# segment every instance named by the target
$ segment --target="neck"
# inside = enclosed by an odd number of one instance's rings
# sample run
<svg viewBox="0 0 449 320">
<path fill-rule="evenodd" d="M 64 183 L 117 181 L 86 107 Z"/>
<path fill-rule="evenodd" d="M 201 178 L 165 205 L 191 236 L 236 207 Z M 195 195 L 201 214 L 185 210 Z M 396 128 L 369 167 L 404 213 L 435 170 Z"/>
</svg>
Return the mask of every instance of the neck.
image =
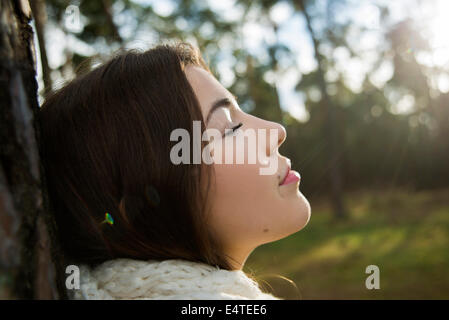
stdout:
<svg viewBox="0 0 449 320">
<path fill-rule="evenodd" d="M 246 248 L 238 247 L 240 248 L 235 248 L 231 250 L 229 248 L 226 255 L 231 266 L 233 270 L 242 270 L 247 259 L 252 252 L 255 248 Z"/>
</svg>

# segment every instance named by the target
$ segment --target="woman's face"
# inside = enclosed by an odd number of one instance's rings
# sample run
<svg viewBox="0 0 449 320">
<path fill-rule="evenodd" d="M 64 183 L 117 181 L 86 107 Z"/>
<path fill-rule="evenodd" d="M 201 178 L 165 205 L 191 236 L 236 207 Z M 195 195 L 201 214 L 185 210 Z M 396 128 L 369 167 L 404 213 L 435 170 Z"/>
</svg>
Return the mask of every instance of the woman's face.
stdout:
<svg viewBox="0 0 449 320">
<path fill-rule="evenodd" d="M 237 104 L 232 94 L 221 85 L 212 75 L 202 68 L 195 66 L 188 66 L 185 70 L 188 79 L 200 103 L 207 129 L 213 128 L 219 130 L 223 136 L 225 129 L 230 129 L 242 123 L 239 129 L 228 135 L 213 140 L 212 145 L 221 144 L 224 150 L 227 139 L 236 139 L 240 135 L 244 134 L 245 130 L 252 129 L 257 133 L 259 128 L 266 133 L 266 147 L 262 147 L 257 150 L 262 156 L 257 157 L 255 163 L 248 160 L 249 148 L 247 144 L 241 147 L 234 143 L 234 159 L 233 164 L 225 164 L 223 155 L 221 164 L 213 163 L 214 178 L 209 198 L 211 206 L 211 215 L 209 222 L 214 234 L 222 243 L 228 256 L 237 261 L 236 267 L 240 269 L 249 254 L 259 245 L 281 239 L 302 229 L 309 221 L 311 210 L 307 200 L 299 190 L 299 175 L 294 171 L 289 172 L 289 160 L 279 154 L 278 149 L 286 137 L 286 131 L 282 125 L 255 117 L 242 111 Z M 274 174 L 261 174 L 260 168 L 267 168 L 267 163 L 263 161 L 268 161 L 274 164 Z M 224 98 L 228 98 L 230 102 L 212 110 L 212 104 Z M 269 141 L 270 129 L 278 134 L 278 139 L 271 147 Z M 235 155 L 240 152 L 245 153 L 244 164 L 237 164 Z M 257 136 L 258 143 L 261 136 Z"/>
</svg>

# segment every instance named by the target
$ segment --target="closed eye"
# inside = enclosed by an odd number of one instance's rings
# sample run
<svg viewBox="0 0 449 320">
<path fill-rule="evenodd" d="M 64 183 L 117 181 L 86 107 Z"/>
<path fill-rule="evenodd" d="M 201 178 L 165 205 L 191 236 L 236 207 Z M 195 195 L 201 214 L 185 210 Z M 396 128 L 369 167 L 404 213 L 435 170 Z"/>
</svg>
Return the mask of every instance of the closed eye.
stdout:
<svg viewBox="0 0 449 320">
<path fill-rule="evenodd" d="M 240 128 L 243 124 L 244 123 L 240 123 L 231 129 L 234 131 Z"/>
<path fill-rule="evenodd" d="M 243 125 L 243 123 L 239 123 L 239 124 L 231 128 L 231 129 L 232 130 L 226 129 L 224 134 L 223 137 L 227 135 L 229 135 L 233 133 Z"/>
</svg>

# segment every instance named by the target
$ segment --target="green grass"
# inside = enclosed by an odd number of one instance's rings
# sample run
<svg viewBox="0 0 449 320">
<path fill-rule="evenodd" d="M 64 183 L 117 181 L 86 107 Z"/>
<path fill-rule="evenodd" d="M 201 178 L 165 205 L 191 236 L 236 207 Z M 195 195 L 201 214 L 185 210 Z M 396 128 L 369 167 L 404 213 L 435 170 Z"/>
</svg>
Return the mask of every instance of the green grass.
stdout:
<svg viewBox="0 0 449 320">
<path fill-rule="evenodd" d="M 250 256 L 245 265 L 244 270 L 271 285 L 274 294 L 286 298 L 315 299 L 449 299 L 449 190 L 418 192 L 397 191 L 374 191 L 346 194 L 345 201 L 350 213 L 349 218 L 344 221 L 334 221 L 327 200 L 311 199 L 312 213 L 310 222 L 303 230 L 281 240 L 258 247 Z M 368 290 L 365 286 L 365 268 L 372 263 L 380 268 L 380 290 Z M 293 281 L 299 290 L 280 277 L 276 278 L 263 274 L 277 274 Z"/>
</svg>

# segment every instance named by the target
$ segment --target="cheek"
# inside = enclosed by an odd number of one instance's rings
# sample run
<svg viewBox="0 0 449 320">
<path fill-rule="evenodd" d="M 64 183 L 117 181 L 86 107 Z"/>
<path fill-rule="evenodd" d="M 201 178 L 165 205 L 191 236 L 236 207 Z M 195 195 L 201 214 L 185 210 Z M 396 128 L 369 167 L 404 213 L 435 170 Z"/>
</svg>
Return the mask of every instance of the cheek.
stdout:
<svg viewBox="0 0 449 320">
<path fill-rule="evenodd" d="M 215 190 L 213 198 L 213 221 L 224 238 L 232 236 L 236 240 L 244 241 L 253 240 L 259 242 L 261 234 L 266 233 L 273 225 L 280 199 L 276 192 L 274 182 L 275 176 L 259 175 L 259 166 L 247 164 L 231 165 L 214 165 L 215 173 Z"/>
<path fill-rule="evenodd" d="M 245 164 L 236 164 L 234 165 L 215 165 L 217 192 L 222 197 L 235 199 L 234 203 L 236 207 L 241 207 L 243 198 L 248 202 L 252 202 L 261 196 L 269 194 L 269 195 L 273 196 L 274 192 L 272 184 L 272 177 L 268 176 L 259 175 L 259 167 L 255 165 Z"/>
</svg>

